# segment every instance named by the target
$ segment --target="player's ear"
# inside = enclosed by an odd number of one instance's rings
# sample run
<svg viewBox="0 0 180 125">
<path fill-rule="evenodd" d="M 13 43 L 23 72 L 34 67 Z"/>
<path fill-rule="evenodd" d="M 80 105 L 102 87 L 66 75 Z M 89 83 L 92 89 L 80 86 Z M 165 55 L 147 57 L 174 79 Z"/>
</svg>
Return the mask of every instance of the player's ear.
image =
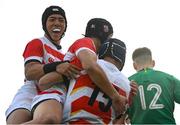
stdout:
<svg viewBox="0 0 180 125">
<path fill-rule="evenodd" d="M 155 64 L 155 60 L 152 60 L 152 65 L 154 68 Z"/>
<path fill-rule="evenodd" d="M 136 71 L 137 69 L 137 65 L 134 61 L 133 63 L 133 66 Z"/>
</svg>

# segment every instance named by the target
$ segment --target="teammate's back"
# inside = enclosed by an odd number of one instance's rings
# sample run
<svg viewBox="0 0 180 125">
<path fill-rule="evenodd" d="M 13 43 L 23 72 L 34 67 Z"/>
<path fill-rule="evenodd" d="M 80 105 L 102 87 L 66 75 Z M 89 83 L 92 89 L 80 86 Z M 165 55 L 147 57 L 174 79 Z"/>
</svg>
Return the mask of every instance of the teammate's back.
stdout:
<svg viewBox="0 0 180 125">
<path fill-rule="evenodd" d="M 149 49 L 144 47 L 145 48 L 140 48 L 134 51 L 133 55 L 134 67 L 137 71 L 138 72 L 128 78 L 137 82 L 139 91 L 137 95 L 134 97 L 132 105 L 130 107 L 129 111 L 129 115 L 132 124 L 175 124 L 175 120 L 173 114 L 174 110 L 175 102 L 180 103 L 180 81 L 171 75 L 168 74 L 163 72 L 159 71 L 153 69 L 154 65 L 154 62 L 151 57 L 151 54 Z"/>
</svg>

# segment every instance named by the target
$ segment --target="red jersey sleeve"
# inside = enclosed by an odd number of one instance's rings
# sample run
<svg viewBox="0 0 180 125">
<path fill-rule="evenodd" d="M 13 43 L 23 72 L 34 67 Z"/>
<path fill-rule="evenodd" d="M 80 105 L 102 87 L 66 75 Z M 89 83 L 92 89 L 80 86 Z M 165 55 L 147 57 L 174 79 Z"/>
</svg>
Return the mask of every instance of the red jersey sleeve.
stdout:
<svg viewBox="0 0 180 125">
<path fill-rule="evenodd" d="M 68 51 L 71 53 L 74 53 L 76 56 L 77 54 L 80 50 L 87 49 L 91 50 L 92 52 L 96 53 L 96 49 L 94 44 L 92 40 L 93 39 L 87 38 L 84 38 L 80 39 L 74 42 L 71 47 L 70 47 Z"/>
<path fill-rule="evenodd" d="M 43 45 L 41 41 L 42 40 L 36 39 L 35 39 L 31 41 L 26 45 L 23 55 L 25 63 L 28 61 L 33 60 L 34 60 L 38 61 L 42 63 L 43 55 Z"/>
</svg>

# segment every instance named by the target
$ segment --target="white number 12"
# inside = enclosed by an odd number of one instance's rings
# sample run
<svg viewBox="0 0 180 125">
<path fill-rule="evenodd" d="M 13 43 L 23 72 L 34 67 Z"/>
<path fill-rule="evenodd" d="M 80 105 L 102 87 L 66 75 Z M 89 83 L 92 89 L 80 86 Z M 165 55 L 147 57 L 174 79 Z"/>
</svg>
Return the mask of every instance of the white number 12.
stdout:
<svg viewBox="0 0 180 125">
<path fill-rule="evenodd" d="M 149 84 L 147 88 L 147 91 L 150 91 L 154 88 L 157 90 L 154 96 L 154 97 L 149 105 L 149 109 L 159 109 L 164 108 L 164 105 L 162 104 L 158 104 L 156 103 L 159 98 L 159 97 L 161 94 L 162 90 L 160 85 L 156 84 Z M 141 105 L 143 110 L 146 110 L 146 104 L 144 92 L 144 88 L 141 84 L 138 88 L 139 90 Z"/>
</svg>

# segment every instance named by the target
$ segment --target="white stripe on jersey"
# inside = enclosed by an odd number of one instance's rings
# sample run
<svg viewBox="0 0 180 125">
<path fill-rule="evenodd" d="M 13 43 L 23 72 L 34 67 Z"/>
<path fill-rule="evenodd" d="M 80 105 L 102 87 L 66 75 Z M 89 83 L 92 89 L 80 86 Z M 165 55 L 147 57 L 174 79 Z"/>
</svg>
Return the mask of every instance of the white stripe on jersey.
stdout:
<svg viewBox="0 0 180 125">
<path fill-rule="evenodd" d="M 51 42 L 45 37 L 41 37 L 43 38 L 39 38 L 39 41 L 33 40 L 31 42 L 33 41 L 34 43 L 37 42 L 41 42 L 42 44 L 42 48 L 43 46 L 42 52 L 41 52 L 37 50 L 32 53 L 37 53 L 33 55 L 31 55 L 31 51 L 30 50 L 29 55 L 27 52 L 27 57 L 25 58 L 25 62 L 28 62 L 26 61 L 34 59 L 40 61 L 42 63 L 46 63 L 44 64 L 51 63 L 57 61 L 62 61 L 64 57 L 64 55 L 63 52 L 62 54 L 62 50 L 58 50 L 55 45 Z M 30 44 L 30 46 L 35 48 L 38 47 L 34 45 L 36 44 Z M 63 57 L 58 56 L 61 55 L 63 55 L 63 56 Z M 43 53 L 43 55 L 41 54 L 39 53 Z"/>
<path fill-rule="evenodd" d="M 68 51 L 68 53 L 67 51 L 63 60 L 66 61 L 71 61 L 73 58 L 74 60 L 75 54 Z"/>
<path fill-rule="evenodd" d="M 84 110 L 82 110 L 78 112 L 73 114 L 72 117 L 71 117 L 67 120 L 62 122 L 65 123 L 71 121 L 75 121 L 79 119 L 83 119 L 81 118 L 85 119 L 87 119 L 85 120 L 92 124 L 104 124 L 106 123 L 102 122 L 102 119 L 96 115 L 90 113 Z"/>
<path fill-rule="evenodd" d="M 127 96 L 128 94 L 127 98 L 129 96 L 130 88 L 130 82 L 126 76 L 119 71 L 117 67 L 113 64 L 104 60 L 100 59 L 96 62 L 99 64 L 106 74 L 109 80 L 116 85 L 126 91 Z"/>
<path fill-rule="evenodd" d="M 63 115 L 63 121 L 67 121 L 65 122 L 71 121 L 77 119 L 85 119 L 86 121 L 93 122 L 99 122 L 99 124 L 103 122 L 104 119 L 103 119 L 99 116 L 90 112 L 87 111 L 90 109 L 86 110 L 86 104 L 84 104 L 81 100 L 82 97 L 86 97 L 90 98 L 92 95 L 92 91 L 93 93 L 94 89 L 85 85 L 81 87 L 83 88 L 74 89 L 76 82 L 75 80 L 71 80 L 70 86 L 69 87 L 67 96 L 66 101 L 64 106 Z M 108 62 L 103 60 L 97 60 L 98 63 L 102 68 L 105 72 L 108 78 L 111 82 L 112 83 L 119 88 L 121 88 L 126 92 L 127 98 L 128 98 L 130 90 L 130 83 L 127 77 L 124 76 L 116 67 L 116 66 L 111 63 Z M 104 98 L 104 93 L 100 92 L 98 92 L 96 99 L 97 102 L 101 102 L 105 105 L 109 102 L 108 98 Z M 72 105 L 75 101 L 76 103 L 78 99 L 79 103 L 76 104 L 79 105 L 85 105 L 82 110 L 77 110 L 77 112 L 73 112 L 71 108 L 71 103 Z M 112 113 L 107 116 L 106 117 L 111 119 L 109 124 L 111 124 L 113 119 L 115 115 L 113 110 L 112 109 Z M 97 111 L 99 111 L 96 109 L 91 109 Z M 82 81 L 85 82 L 87 81 Z"/>
<path fill-rule="evenodd" d="M 30 60 L 35 60 L 33 59 L 37 60 L 42 63 L 43 58 L 38 56 L 29 56 L 31 57 L 27 57 L 24 61 L 25 63 Z"/>
<path fill-rule="evenodd" d="M 60 52 L 60 53 L 64 54 L 62 50 L 63 49 L 58 50 L 55 45 L 51 42 L 45 37 L 44 37 L 40 38 L 40 39 L 44 45 L 45 44 L 46 44 L 53 49 Z"/>
<path fill-rule="evenodd" d="M 76 57 L 78 54 L 81 50 L 86 50 L 86 49 L 90 51 L 96 55 L 96 53 L 90 49 L 86 47 L 82 47 L 78 49 L 75 53 Z"/>
</svg>

